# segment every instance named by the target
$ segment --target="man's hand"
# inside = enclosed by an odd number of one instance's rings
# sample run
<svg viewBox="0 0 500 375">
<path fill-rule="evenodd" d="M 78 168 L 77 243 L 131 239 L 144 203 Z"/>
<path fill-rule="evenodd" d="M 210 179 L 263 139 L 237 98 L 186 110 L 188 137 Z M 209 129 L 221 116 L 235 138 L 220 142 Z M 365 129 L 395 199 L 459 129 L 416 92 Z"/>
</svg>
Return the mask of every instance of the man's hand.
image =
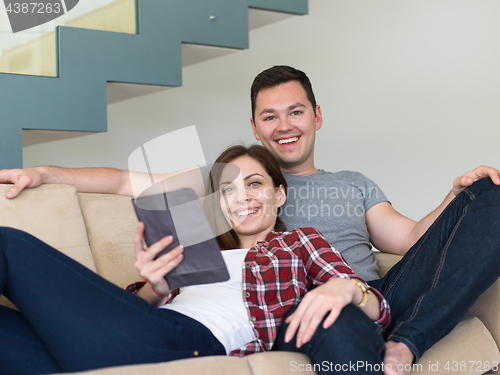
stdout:
<svg viewBox="0 0 500 375">
<path fill-rule="evenodd" d="M 462 176 L 458 177 L 454 180 L 452 193 L 456 196 L 465 188 L 471 185 L 476 181 L 482 178 L 488 177 L 491 178 L 492 182 L 497 185 L 500 185 L 500 171 L 492 167 L 480 166 Z"/>
<path fill-rule="evenodd" d="M 28 188 L 33 188 L 41 185 L 43 181 L 42 176 L 35 168 L 30 168 L 26 169 L 22 169 L 0 170 L 0 183 L 11 183 L 15 185 L 6 193 L 6 197 L 10 199 L 14 198 L 20 194 L 23 189 Z"/>
<path fill-rule="evenodd" d="M 356 294 L 361 295 L 360 289 L 350 279 L 333 278 L 324 284 L 308 292 L 299 304 L 295 312 L 288 317 L 286 321 L 289 325 L 285 334 L 285 342 L 289 342 L 293 337 L 298 328 L 296 343 L 298 348 L 310 340 L 319 325 L 325 316 L 328 315 L 323 324 L 325 329 L 331 326 L 336 320 L 345 306 L 353 302 Z"/>
</svg>

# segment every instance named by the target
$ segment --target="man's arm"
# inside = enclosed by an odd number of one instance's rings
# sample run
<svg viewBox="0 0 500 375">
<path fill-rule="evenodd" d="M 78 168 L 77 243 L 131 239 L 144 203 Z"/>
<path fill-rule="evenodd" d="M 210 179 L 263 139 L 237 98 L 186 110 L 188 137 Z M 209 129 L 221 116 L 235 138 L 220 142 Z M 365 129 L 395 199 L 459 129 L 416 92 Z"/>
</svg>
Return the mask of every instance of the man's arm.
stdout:
<svg viewBox="0 0 500 375">
<path fill-rule="evenodd" d="M 183 187 L 192 187 L 199 196 L 203 196 L 204 186 L 202 175 L 198 166 L 171 173 L 151 175 L 143 173 L 133 172 L 110 168 L 80 168 L 76 169 L 47 166 L 41 166 L 32 168 L 5 170 L 0 171 L 0 183 L 11 183 L 15 185 L 6 193 L 6 198 L 15 198 L 23 189 L 36 187 L 42 184 L 64 184 L 76 187 L 78 192 L 115 194 L 129 196 L 135 196 L 153 184 L 160 181 L 167 179 L 165 186 L 167 190 L 173 190 Z"/>
<path fill-rule="evenodd" d="M 366 214 L 366 221 L 372 244 L 378 249 L 385 252 L 402 255 L 420 238 L 450 202 L 465 188 L 480 179 L 489 177 L 496 185 L 500 185 L 500 170 L 490 167 L 481 166 L 455 179 L 452 190 L 440 206 L 418 222 L 416 222 L 402 215 L 393 208 L 388 202 L 384 202 L 377 204 L 368 210 Z"/>
</svg>

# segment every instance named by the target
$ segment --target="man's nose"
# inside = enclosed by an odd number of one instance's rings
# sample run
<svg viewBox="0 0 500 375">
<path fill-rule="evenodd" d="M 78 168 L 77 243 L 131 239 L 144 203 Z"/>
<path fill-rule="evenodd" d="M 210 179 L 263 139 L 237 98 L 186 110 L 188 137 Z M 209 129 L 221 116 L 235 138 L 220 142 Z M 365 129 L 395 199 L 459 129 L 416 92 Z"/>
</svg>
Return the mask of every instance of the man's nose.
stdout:
<svg viewBox="0 0 500 375">
<path fill-rule="evenodd" d="M 277 130 L 281 132 L 286 132 L 292 129 L 293 127 L 290 123 L 288 117 L 286 116 L 279 118 L 278 123 Z"/>
</svg>

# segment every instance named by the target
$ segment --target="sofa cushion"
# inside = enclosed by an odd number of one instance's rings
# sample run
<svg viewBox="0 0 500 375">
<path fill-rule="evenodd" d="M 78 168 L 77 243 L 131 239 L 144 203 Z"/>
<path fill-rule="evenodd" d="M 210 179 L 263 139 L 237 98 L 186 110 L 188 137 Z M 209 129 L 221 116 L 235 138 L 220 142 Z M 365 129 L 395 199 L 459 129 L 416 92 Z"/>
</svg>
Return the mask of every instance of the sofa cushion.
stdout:
<svg viewBox="0 0 500 375">
<path fill-rule="evenodd" d="M 254 354 L 246 357 L 216 356 L 211 356 L 154 364 L 147 364 L 131 366 L 123 366 L 78 373 L 74 373 L 74 375 L 160 375 L 168 374 L 171 375 L 190 375 L 194 374 L 215 375 L 254 375 L 261 374 L 284 375 L 295 373 L 305 373 L 315 375 L 315 371 L 307 371 L 310 367 L 310 362 L 306 356 L 298 353 L 282 352 L 267 352 Z"/>
<path fill-rule="evenodd" d="M 474 317 L 468 319 L 464 319 L 447 335 L 425 352 L 417 364 L 422 366 L 418 372 L 416 367 L 413 372 L 422 375 L 427 375 L 445 373 L 449 375 L 462 374 L 483 374 L 489 370 L 485 365 L 493 366 L 495 361 L 500 363 L 500 355 L 499 350 L 493 338 L 488 330 L 478 318 Z M 470 343 L 465 346 L 464 343 Z"/>
<path fill-rule="evenodd" d="M 500 343 L 500 319 L 499 315 L 500 307 L 500 278 L 488 289 L 482 294 L 468 312 L 466 318 L 475 316 L 481 320 L 493 337 L 497 343 Z M 491 372 L 493 374 L 500 374 L 500 366 L 496 370 Z"/>
<path fill-rule="evenodd" d="M 377 265 L 379 269 L 378 273 L 379 277 L 383 277 L 398 261 L 402 259 L 402 257 L 403 256 L 386 253 L 380 252 L 374 252 L 374 254 L 377 260 Z"/>
<path fill-rule="evenodd" d="M 132 206 L 130 197 L 105 194 L 95 194 L 79 193 L 78 197 L 85 222 L 92 252 L 96 266 L 97 273 L 106 279 L 121 287 L 125 287 L 131 283 L 142 279 L 133 266 L 135 261 L 133 239 L 138 222 Z"/>
<path fill-rule="evenodd" d="M 96 270 L 94 261 L 91 255 L 89 243 L 75 188 L 63 185 L 44 185 L 34 189 L 26 189 L 15 199 L 9 200 L 4 196 L 12 185 L 0 185 L 0 226 L 7 226 L 26 231 L 74 259 L 94 271 Z"/>
</svg>

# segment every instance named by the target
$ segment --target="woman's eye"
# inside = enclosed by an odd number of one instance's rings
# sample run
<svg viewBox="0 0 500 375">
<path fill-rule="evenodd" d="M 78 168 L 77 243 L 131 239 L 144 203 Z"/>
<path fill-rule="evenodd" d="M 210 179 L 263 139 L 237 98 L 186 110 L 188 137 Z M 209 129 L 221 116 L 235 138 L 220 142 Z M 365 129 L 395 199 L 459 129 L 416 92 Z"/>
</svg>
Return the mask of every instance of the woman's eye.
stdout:
<svg viewBox="0 0 500 375">
<path fill-rule="evenodd" d="M 262 183 L 258 181 L 254 181 L 250 183 L 249 182 L 249 186 L 254 188 L 260 186 L 261 184 Z"/>
<path fill-rule="evenodd" d="M 232 192 L 234 189 L 230 187 L 229 187 L 222 189 L 221 192 L 223 195 L 226 195 Z"/>
</svg>

